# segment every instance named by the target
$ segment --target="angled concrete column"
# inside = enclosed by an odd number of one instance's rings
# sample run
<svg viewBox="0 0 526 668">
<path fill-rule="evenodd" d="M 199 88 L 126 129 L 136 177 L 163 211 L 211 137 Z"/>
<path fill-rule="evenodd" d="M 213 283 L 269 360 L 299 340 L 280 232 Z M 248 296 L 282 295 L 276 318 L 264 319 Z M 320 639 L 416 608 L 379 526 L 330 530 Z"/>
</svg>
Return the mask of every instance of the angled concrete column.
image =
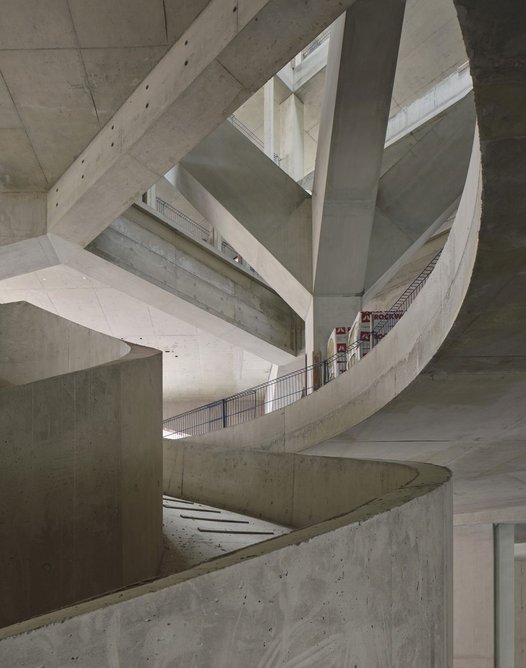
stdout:
<svg viewBox="0 0 526 668">
<path fill-rule="evenodd" d="M 304 174 L 304 114 L 303 103 L 296 94 L 291 94 L 280 105 L 280 167 L 290 175 L 296 182 L 303 178 Z"/>
<path fill-rule="evenodd" d="M 514 562 L 514 536 L 515 524 L 498 524 L 495 528 L 495 668 L 514 668 L 515 664 L 515 608 L 514 587 L 515 583 Z"/>
<path fill-rule="evenodd" d="M 344 310 L 350 325 L 364 291 L 368 249 L 373 223 L 377 192 L 405 3 L 400 0 L 359 0 L 334 24 L 329 48 L 324 105 L 322 111 L 313 194 L 313 242 L 314 292 L 315 298 L 345 299 L 347 305 Z M 339 322 L 317 323 L 307 339 L 311 339 L 314 350 L 321 350 L 326 344 L 325 338 L 336 324 L 343 324 Z"/>
<path fill-rule="evenodd" d="M 183 195 L 297 313 L 300 317 L 305 318 L 310 303 L 311 269 L 311 197 L 247 138 L 227 121 L 182 160 L 176 171 L 176 187 Z"/>
</svg>

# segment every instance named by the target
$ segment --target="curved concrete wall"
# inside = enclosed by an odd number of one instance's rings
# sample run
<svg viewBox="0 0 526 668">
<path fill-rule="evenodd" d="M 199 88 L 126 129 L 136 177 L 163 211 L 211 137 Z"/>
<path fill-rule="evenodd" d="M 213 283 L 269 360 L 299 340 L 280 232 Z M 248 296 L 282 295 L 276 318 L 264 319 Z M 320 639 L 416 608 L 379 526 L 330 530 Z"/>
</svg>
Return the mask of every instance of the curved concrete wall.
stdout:
<svg viewBox="0 0 526 668">
<path fill-rule="evenodd" d="M 385 462 L 308 456 L 290 453 L 272 453 L 260 451 L 238 450 L 225 452 L 183 444 L 173 447 L 173 441 L 164 440 L 165 456 L 163 489 L 166 493 L 257 517 L 286 526 L 298 528 L 329 519 L 400 488 L 414 480 L 417 474 L 412 466 Z M 177 456 L 167 457 L 166 453 L 175 451 Z"/>
<path fill-rule="evenodd" d="M 28 667 L 37 664 L 64 665 L 73 658 L 86 668 L 115 665 L 131 667 L 192 665 L 237 668 L 293 665 L 397 667 L 422 666 L 450 667 L 451 637 L 450 627 L 451 575 L 449 570 L 451 543 L 451 512 L 449 474 L 443 469 L 428 465 L 341 461 L 337 459 L 249 452 L 236 462 L 229 453 L 215 457 L 215 464 L 231 481 L 243 479 L 243 471 L 253 470 L 252 480 L 275 477 L 295 459 L 294 476 L 288 475 L 287 490 L 295 489 L 292 518 L 297 525 L 311 525 L 163 579 L 44 616 L 0 631 L 0 664 Z M 279 481 L 259 497 L 260 511 L 267 513 L 272 506 L 270 494 L 277 493 Z M 361 486 L 369 490 L 370 499 L 353 510 L 359 498 L 345 492 Z M 243 505 L 249 495 L 249 484 L 243 494 L 234 489 L 230 505 Z M 218 479 L 215 493 L 229 503 Z M 336 498 L 330 492 L 337 486 L 341 492 Z"/>
<path fill-rule="evenodd" d="M 152 350 L 109 339 L 23 303 L 0 307 L 1 328 L 10 335 L 0 339 L 0 376 L 23 381 L 34 370 L 34 375 L 63 374 L 0 388 L 0 627 L 156 575 L 161 553 L 161 478 L 162 474 L 161 423 L 161 354 Z M 19 361 L 11 346 L 18 318 L 21 327 L 19 338 L 23 341 L 36 337 L 32 355 L 27 345 L 22 346 L 23 359 Z M 98 359 L 117 359 L 67 373 L 66 367 L 83 367 Z M 65 336 L 64 353 L 70 351 L 70 360 L 60 358 L 60 337 Z M 49 360 L 40 359 L 49 348 Z"/>
<path fill-rule="evenodd" d="M 130 347 L 124 342 L 79 325 L 48 312 L 23 302 L 3 304 L 0 308 L 0 386 L 6 384 L 22 384 L 87 368 L 119 359 L 130 351 Z"/>
</svg>

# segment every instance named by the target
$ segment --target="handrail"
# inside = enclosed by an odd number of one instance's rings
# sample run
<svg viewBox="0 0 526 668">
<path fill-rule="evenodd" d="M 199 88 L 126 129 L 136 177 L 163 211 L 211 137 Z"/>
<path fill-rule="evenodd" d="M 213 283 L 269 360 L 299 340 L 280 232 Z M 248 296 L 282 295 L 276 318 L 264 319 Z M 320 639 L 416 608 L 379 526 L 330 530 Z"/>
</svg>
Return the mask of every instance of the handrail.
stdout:
<svg viewBox="0 0 526 668">
<path fill-rule="evenodd" d="M 245 422 L 282 408 L 313 392 L 329 382 L 335 377 L 334 368 L 341 367 L 339 373 L 344 373 L 349 363 L 360 360 L 364 356 L 399 322 L 399 318 L 385 318 L 374 328 L 369 341 L 357 341 L 347 346 L 345 351 L 341 351 L 329 358 L 227 397 L 169 418 L 163 421 L 163 433 L 166 438 L 176 439 L 199 435 Z M 410 306 L 433 270 L 441 254 L 442 248 L 403 292 L 386 313 L 404 314 Z"/>
<path fill-rule="evenodd" d="M 201 241 L 209 242 L 210 230 L 201 225 L 179 210 L 169 204 L 157 196 L 155 199 L 155 207 L 157 211 L 182 227 L 185 231 L 195 238 Z"/>
<path fill-rule="evenodd" d="M 182 212 L 158 197 L 155 197 L 155 209 L 160 213 L 178 225 L 183 231 L 199 241 L 201 241 L 213 246 L 211 239 L 211 231 Z M 240 255 L 229 243 L 222 239 L 220 250 L 227 258 L 236 262 L 262 280 L 260 276 Z"/>
<path fill-rule="evenodd" d="M 233 125 L 263 152 L 265 152 L 264 143 L 258 136 L 243 123 L 233 114 L 227 118 L 232 125 Z M 277 153 L 273 153 L 273 160 L 276 164 L 280 165 L 281 161 L 281 157 Z"/>
</svg>

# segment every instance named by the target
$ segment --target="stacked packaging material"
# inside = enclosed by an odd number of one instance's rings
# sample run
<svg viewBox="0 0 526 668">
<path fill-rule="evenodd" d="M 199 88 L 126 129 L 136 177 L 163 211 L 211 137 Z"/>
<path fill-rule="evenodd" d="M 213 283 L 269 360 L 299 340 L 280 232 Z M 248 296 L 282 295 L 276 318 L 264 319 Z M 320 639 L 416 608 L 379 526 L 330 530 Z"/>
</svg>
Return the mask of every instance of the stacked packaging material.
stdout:
<svg viewBox="0 0 526 668">
<path fill-rule="evenodd" d="M 346 349 L 347 347 L 347 338 L 350 327 L 345 326 L 335 327 L 328 340 L 327 349 L 328 370 L 329 380 L 331 380 L 342 373 L 347 369 Z"/>
<path fill-rule="evenodd" d="M 349 332 L 347 342 L 347 368 L 351 366 L 364 356 L 387 334 L 403 315 L 403 311 L 361 311 L 358 314 Z"/>
</svg>

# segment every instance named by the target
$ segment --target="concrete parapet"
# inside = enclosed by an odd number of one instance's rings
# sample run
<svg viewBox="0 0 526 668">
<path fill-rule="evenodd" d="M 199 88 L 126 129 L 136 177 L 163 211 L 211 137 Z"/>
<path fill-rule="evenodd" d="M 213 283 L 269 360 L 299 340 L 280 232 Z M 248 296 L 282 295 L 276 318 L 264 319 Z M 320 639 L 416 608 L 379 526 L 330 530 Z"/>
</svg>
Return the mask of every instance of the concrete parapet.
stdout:
<svg viewBox="0 0 526 668">
<path fill-rule="evenodd" d="M 209 474 L 210 495 L 227 506 L 245 507 L 251 492 L 255 499 L 250 509 L 268 514 L 283 504 L 282 513 L 293 510 L 277 495 L 290 494 L 295 506 L 289 519 L 302 528 L 154 582 L 116 593 L 0 631 L 0 664 L 11 665 L 16 658 L 20 668 L 41 664 L 62 665 L 74 657 L 86 668 L 115 664 L 138 668 L 147 665 L 191 665 L 224 668 L 279 665 L 395 666 L 450 666 L 451 646 L 450 618 L 451 594 L 451 494 L 447 470 L 430 465 L 365 462 L 295 455 L 254 452 L 219 453 L 214 458 L 215 476 Z M 199 448 L 185 448 L 184 459 L 191 479 L 200 463 Z M 267 479 L 267 485 L 260 489 L 255 483 Z"/>
<path fill-rule="evenodd" d="M 0 306 L 0 485 L 2 492 L 0 511 L 0 627 L 154 576 L 161 557 L 161 486 L 162 464 L 161 439 L 161 353 L 104 336 L 25 303 L 14 303 Z"/>
</svg>

